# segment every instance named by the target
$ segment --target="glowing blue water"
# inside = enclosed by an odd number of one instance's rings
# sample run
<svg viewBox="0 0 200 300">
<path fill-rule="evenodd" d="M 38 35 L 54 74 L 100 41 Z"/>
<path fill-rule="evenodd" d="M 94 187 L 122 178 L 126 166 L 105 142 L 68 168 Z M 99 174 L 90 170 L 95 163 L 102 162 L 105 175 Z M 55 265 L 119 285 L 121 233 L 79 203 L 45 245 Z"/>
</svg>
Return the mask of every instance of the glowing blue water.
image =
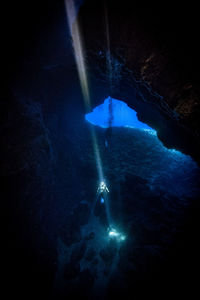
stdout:
<svg viewBox="0 0 200 300">
<path fill-rule="evenodd" d="M 101 196 L 101 202 L 103 205 L 104 201 L 104 200 Z"/>
<path fill-rule="evenodd" d="M 126 135 L 121 135 L 120 152 L 117 162 L 117 171 L 119 175 L 122 170 L 122 175 L 123 177 L 124 168 L 123 161 L 126 161 L 128 156 L 129 158 L 128 166 L 135 172 L 135 175 L 146 179 L 152 190 L 164 190 L 166 195 L 173 195 L 179 197 L 190 197 L 199 193 L 199 189 L 197 186 L 197 180 L 199 173 L 199 168 L 190 156 L 184 154 L 174 149 L 167 149 L 158 138 L 155 130 L 154 130 L 144 123 L 139 121 L 137 117 L 137 113 L 122 101 L 108 97 L 105 99 L 104 103 L 98 106 L 90 113 L 85 116 L 85 119 L 92 124 L 103 128 L 114 127 L 126 127 Z M 106 141 L 105 147 L 109 146 L 108 141 Z M 111 99 L 112 101 L 112 111 L 110 108 Z M 128 127 L 132 128 L 129 131 Z"/>
<path fill-rule="evenodd" d="M 111 124 L 112 127 L 126 127 L 137 128 L 154 131 L 153 129 L 146 124 L 138 120 L 137 116 L 137 112 L 129 107 L 125 102 L 109 97 L 105 99 L 104 103 L 98 106 L 90 113 L 86 114 L 85 119 L 94 125 L 97 125 L 104 128 L 108 128 Z M 110 120 L 110 103 L 112 103 L 112 116 L 112 120 Z"/>
</svg>

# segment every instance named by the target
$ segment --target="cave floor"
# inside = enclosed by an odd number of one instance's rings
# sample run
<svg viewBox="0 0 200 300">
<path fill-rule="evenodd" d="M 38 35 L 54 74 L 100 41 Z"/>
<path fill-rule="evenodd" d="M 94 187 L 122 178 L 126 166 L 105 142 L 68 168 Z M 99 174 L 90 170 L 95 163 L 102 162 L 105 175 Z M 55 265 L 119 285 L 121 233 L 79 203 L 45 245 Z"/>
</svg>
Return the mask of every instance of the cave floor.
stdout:
<svg viewBox="0 0 200 300">
<path fill-rule="evenodd" d="M 83 295 L 97 299 L 107 299 L 118 293 L 129 293 L 133 286 L 136 291 L 139 286 L 149 280 L 154 287 L 162 271 L 162 266 L 176 235 L 180 233 L 185 220 L 186 211 L 191 200 L 198 197 L 199 189 L 198 181 L 199 175 L 199 169 L 194 161 L 190 157 L 175 150 L 166 149 L 158 139 L 156 135 L 145 131 L 127 128 L 113 128 L 107 147 L 105 143 L 105 129 L 96 128 L 105 179 L 110 189 L 108 200 L 113 223 L 125 233 L 127 238 L 122 242 L 108 238 L 108 224 L 104 207 L 96 198 L 96 188 L 99 180 L 95 176 L 95 161 L 89 134 L 83 137 L 79 131 L 79 154 L 79 158 L 82 194 L 82 199 L 74 209 L 63 228 L 65 228 L 59 236 L 57 249 L 58 255 L 58 264 L 55 282 L 55 290 L 66 295 Z M 94 213 L 90 213 L 95 202 L 96 203 Z M 86 123 L 84 130 L 88 131 Z"/>
</svg>

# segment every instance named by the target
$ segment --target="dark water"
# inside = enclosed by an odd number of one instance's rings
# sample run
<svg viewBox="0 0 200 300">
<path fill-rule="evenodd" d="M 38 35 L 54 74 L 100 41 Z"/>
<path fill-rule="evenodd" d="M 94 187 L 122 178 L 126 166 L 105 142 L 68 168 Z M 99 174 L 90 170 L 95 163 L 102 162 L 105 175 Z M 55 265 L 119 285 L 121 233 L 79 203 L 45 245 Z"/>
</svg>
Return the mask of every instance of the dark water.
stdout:
<svg viewBox="0 0 200 300">
<path fill-rule="evenodd" d="M 89 132 L 85 135 L 90 125 L 85 124 L 83 136 L 79 133 L 80 140 L 79 144 L 80 164 L 83 168 L 82 179 L 85 183 L 83 195 L 72 216 L 72 223 L 79 218 L 80 229 L 78 238 L 70 246 L 70 242 L 64 235 L 60 236 L 58 244 L 58 268 L 56 278 L 56 285 L 63 287 L 68 295 L 76 295 L 78 286 L 84 295 L 93 298 L 108 299 L 118 293 L 127 295 L 138 291 L 140 284 L 147 286 L 150 281 L 153 289 L 159 276 L 163 276 L 163 272 L 169 272 L 168 277 L 173 275 L 162 266 L 167 261 L 167 253 L 182 230 L 192 199 L 198 198 L 199 192 L 199 168 L 192 158 L 177 151 L 165 148 L 159 140 L 154 132 L 145 131 L 140 129 L 122 128 L 113 128 L 111 137 L 107 146 L 105 146 L 105 129 L 96 127 L 97 138 L 102 159 L 102 165 L 104 173 L 110 192 L 108 196 L 112 224 L 119 232 L 124 234 L 126 238 L 122 241 L 110 238 L 108 232 L 108 223 L 105 206 L 97 201 L 94 216 L 90 210 L 96 200 L 96 189 L 98 185 L 98 178 L 95 174 L 95 158 L 90 140 Z M 75 251 L 79 253 L 74 260 L 73 256 Z M 73 232 L 73 225 L 68 225 Z M 78 235 L 75 229 L 74 234 Z"/>
<path fill-rule="evenodd" d="M 48 15 L 44 6 L 45 17 L 40 21 L 34 35 L 34 21 L 31 36 L 29 20 L 28 32 L 22 30 L 26 26 L 19 26 L 20 38 L 16 35 L 18 39 L 15 64 L 11 64 L 13 72 L 10 96 L 2 103 L 2 110 L 5 121 L 1 127 L 1 155 L 2 211 L 5 217 L 6 233 L 5 244 L 6 270 L 4 274 L 7 282 L 6 289 L 7 294 L 13 291 L 24 299 L 41 296 L 45 299 L 73 298 L 77 296 L 86 299 L 111 299 L 121 297 L 141 299 L 144 294 L 162 298 L 168 295 L 197 291 L 197 280 L 195 272 L 199 265 L 198 237 L 199 233 L 199 168 L 191 157 L 175 150 L 166 149 L 155 134 L 141 129 L 125 128 L 114 128 L 108 133 L 106 129 L 95 127 L 104 175 L 110 191 L 108 201 L 113 225 L 127 237 L 124 241 L 119 242 L 109 237 L 108 224 L 105 208 L 96 197 L 99 180 L 90 132 L 90 125 L 85 119 L 85 110 L 69 39 L 64 9 L 60 11 L 52 6 Z M 90 88 L 94 106 L 101 104 L 107 96 L 107 90 L 101 82 L 90 74 Z M 90 210 L 97 199 L 93 215 Z M 144 113 L 148 115 L 148 107 Z M 159 294 L 159 287 L 163 290 Z M 28 16 L 25 19 L 27 25 Z"/>
</svg>

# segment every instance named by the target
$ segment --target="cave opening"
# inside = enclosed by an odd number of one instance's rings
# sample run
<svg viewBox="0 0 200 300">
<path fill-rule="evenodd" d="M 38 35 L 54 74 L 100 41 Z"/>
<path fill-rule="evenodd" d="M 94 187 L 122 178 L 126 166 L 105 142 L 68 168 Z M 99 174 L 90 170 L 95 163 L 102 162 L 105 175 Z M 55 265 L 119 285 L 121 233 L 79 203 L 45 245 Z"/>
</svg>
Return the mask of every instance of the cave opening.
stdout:
<svg viewBox="0 0 200 300">
<path fill-rule="evenodd" d="M 131 108 L 123 101 L 112 98 L 109 96 L 104 100 L 103 104 L 100 105 L 94 108 L 92 112 L 85 115 L 85 119 L 89 122 L 95 125 L 99 126 L 103 128 L 116 127 L 125 127 L 136 128 L 146 130 L 148 130 L 152 132 L 156 132 L 154 130 L 146 124 L 138 120 L 137 113 L 134 109 Z"/>
</svg>

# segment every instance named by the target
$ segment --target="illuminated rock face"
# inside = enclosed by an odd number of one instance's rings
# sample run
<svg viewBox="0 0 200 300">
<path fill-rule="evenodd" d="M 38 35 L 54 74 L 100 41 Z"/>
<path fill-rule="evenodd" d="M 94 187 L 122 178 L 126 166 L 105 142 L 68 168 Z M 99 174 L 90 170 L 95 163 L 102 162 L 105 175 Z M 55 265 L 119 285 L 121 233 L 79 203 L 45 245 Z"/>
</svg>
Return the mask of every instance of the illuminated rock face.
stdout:
<svg viewBox="0 0 200 300">
<path fill-rule="evenodd" d="M 130 108 L 125 102 L 109 97 L 105 99 L 104 103 L 98 106 L 90 113 L 86 114 L 85 119 L 94 125 L 97 125 L 104 128 L 111 127 L 109 126 L 116 127 L 128 127 L 144 129 L 153 130 L 149 126 L 144 123 L 139 121 L 137 117 L 137 112 Z"/>
</svg>

